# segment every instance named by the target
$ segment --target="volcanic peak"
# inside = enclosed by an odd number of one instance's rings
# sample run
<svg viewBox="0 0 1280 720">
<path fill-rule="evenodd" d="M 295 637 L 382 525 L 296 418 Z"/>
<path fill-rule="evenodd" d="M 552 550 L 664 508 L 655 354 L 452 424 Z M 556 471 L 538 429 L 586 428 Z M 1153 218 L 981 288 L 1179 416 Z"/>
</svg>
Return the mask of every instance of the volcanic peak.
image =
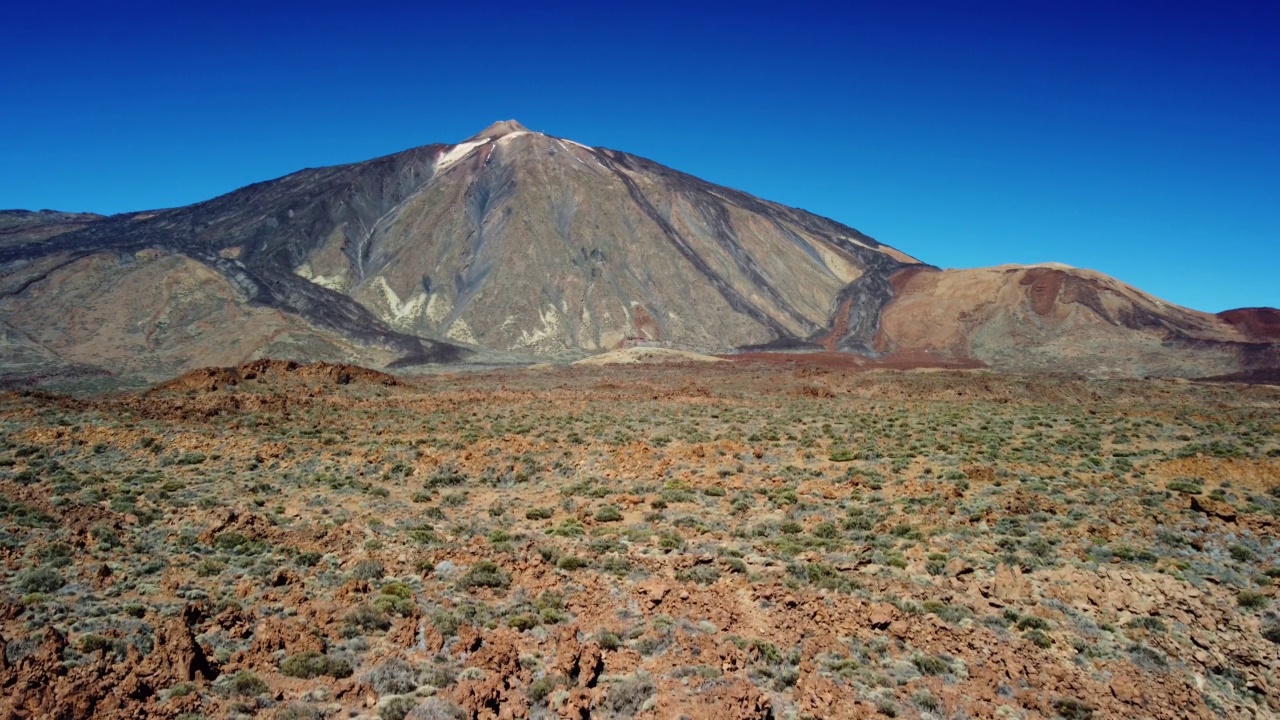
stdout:
<svg viewBox="0 0 1280 720">
<path fill-rule="evenodd" d="M 530 132 L 527 128 L 514 119 L 495 122 L 480 132 L 464 141 L 465 142 L 471 142 L 489 139 L 496 139 L 510 134 L 522 132 Z"/>
</svg>

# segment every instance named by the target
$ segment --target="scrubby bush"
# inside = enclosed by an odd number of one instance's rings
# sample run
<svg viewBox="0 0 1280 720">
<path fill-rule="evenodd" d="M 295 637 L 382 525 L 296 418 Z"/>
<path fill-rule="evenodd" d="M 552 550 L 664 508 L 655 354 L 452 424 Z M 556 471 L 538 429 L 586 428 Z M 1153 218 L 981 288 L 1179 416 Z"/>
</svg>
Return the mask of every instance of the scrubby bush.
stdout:
<svg viewBox="0 0 1280 720">
<path fill-rule="evenodd" d="M 617 650 L 622 644 L 621 638 L 615 633 L 606 629 L 600 629 L 596 635 L 596 641 L 603 650 Z"/>
<path fill-rule="evenodd" d="M 404 720 L 410 711 L 414 710 L 418 703 L 416 698 L 409 696 L 393 696 L 384 700 L 378 709 L 378 715 L 381 720 Z"/>
<path fill-rule="evenodd" d="M 253 697 L 268 692 L 270 688 L 265 682 L 250 670 L 241 670 L 231 677 L 218 688 L 225 694 L 244 697 Z"/>
<path fill-rule="evenodd" d="M 325 716 L 324 712 L 320 709 L 307 703 L 301 702 L 294 702 L 279 711 L 276 716 L 276 720 L 322 720 Z"/>
<path fill-rule="evenodd" d="M 676 573 L 676 580 L 683 582 L 690 582 L 702 585 L 709 585 L 717 581 L 721 577 L 719 572 L 713 565 L 699 564 Z"/>
<path fill-rule="evenodd" d="M 1054 639 L 1039 629 L 1033 629 L 1024 633 L 1024 637 L 1041 649 L 1047 649 L 1054 644 Z"/>
<path fill-rule="evenodd" d="M 1178 478 L 1168 482 L 1165 487 L 1172 491 L 1184 494 L 1199 494 L 1203 492 L 1203 488 L 1202 481 L 1189 478 Z"/>
<path fill-rule="evenodd" d="M 459 589 L 468 590 L 478 587 L 483 587 L 499 589 L 506 589 L 511 583 L 511 574 L 492 561 L 479 561 L 471 566 L 465 574 L 457 582 Z"/>
<path fill-rule="evenodd" d="M 1082 701 L 1069 698 L 1067 699 L 1061 699 L 1053 703 L 1054 709 L 1063 720 L 1089 720 L 1093 717 L 1094 709 L 1090 706 Z"/>
<path fill-rule="evenodd" d="M 413 692 L 418 687 L 417 673 L 411 664 L 400 658 L 393 657 L 386 660 L 368 674 L 367 679 L 379 695 L 401 695 Z"/>
<path fill-rule="evenodd" d="M 363 580 L 374 580 L 382 578 L 385 573 L 385 568 L 382 563 L 374 560 L 364 560 L 356 564 L 352 571 L 353 577 Z"/>
<path fill-rule="evenodd" d="M 24 571 L 18 574 L 16 581 L 19 588 L 25 593 L 51 593 L 63 587 L 65 580 L 57 571 L 52 568 L 46 566 Z"/>
<path fill-rule="evenodd" d="M 1034 615 L 1027 615 L 1018 620 L 1016 627 L 1020 630 L 1046 630 L 1051 628 L 1049 621 Z"/>
<path fill-rule="evenodd" d="M 587 560 L 578 556 L 568 555 L 560 558 L 556 564 L 559 569 L 570 571 L 580 569 L 589 565 Z"/>
<path fill-rule="evenodd" d="M 391 627 L 391 622 L 382 611 L 371 605 L 365 605 L 357 608 L 342 618 L 345 626 L 343 632 L 349 636 L 359 635 L 361 631 L 385 631 Z"/>
<path fill-rule="evenodd" d="M 1254 554 L 1252 550 L 1245 546 L 1237 544 L 1232 546 L 1229 550 L 1231 557 L 1238 562 L 1248 562 L 1254 558 Z"/>
<path fill-rule="evenodd" d="M 631 717 L 639 713 L 648 699 L 656 693 L 656 687 L 651 678 L 643 672 L 638 672 L 610 685 L 605 707 L 616 716 L 625 717 Z"/>
<path fill-rule="evenodd" d="M 917 655 L 912 658 L 912 663 L 923 675 L 940 675 L 950 671 L 950 665 L 945 659 L 935 656 Z"/>
<path fill-rule="evenodd" d="M 468 716 L 462 709 L 450 702 L 436 697 L 428 697 L 410 711 L 404 716 L 404 720 L 465 720 Z"/>
<path fill-rule="evenodd" d="M 383 613 L 390 615 L 397 615 L 403 617 L 409 617 L 416 612 L 417 606 L 412 596 L 412 591 L 406 584 L 394 582 L 383 587 L 378 597 L 373 600 L 372 604 L 374 608 Z"/>
<path fill-rule="evenodd" d="M 327 676 L 341 679 L 351 676 L 352 670 L 350 663 L 345 659 L 331 657 L 315 651 L 305 651 L 286 658 L 280 664 L 281 673 L 290 677 L 309 679 L 322 676 Z"/>
<path fill-rule="evenodd" d="M 87 655 L 103 650 L 113 653 L 117 655 L 123 656 L 125 649 L 123 641 L 117 641 L 95 634 L 91 633 L 83 636 L 78 641 L 77 646 L 80 652 Z"/>
<path fill-rule="evenodd" d="M 467 479 L 466 475 L 452 465 L 441 465 L 433 470 L 428 476 L 424 483 L 424 487 L 428 489 L 443 487 L 455 487 L 466 483 Z"/>
<path fill-rule="evenodd" d="M 1128 654 L 1132 662 L 1140 668 L 1150 672 L 1168 669 L 1168 661 L 1164 655 L 1158 651 L 1145 645 L 1135 643 L 1128 648 Z"/>
<path fill-rule="evenodd" d="M 1239 607 L 1250 610 L 1257 610 L 1265 608 L 1268 604 L 1269 600 L 1266 595 L 1257 592 L 1249 591 L 1241 591 L 1237 596 L 1237 602 Z"/>
</svg>

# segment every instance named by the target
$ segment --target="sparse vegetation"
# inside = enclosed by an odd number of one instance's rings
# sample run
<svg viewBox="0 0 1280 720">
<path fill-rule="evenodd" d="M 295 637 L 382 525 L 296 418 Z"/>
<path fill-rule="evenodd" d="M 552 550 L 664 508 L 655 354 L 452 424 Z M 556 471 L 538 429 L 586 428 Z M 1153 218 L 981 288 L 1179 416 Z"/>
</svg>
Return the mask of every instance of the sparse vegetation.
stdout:
<svg viewBox="0 0 1280 720">
<path fill-rule="evenodd" d="M 177 657 L 157 681 L 156 700 L 202 716 L 449 718 L 487 714 L 542 717 L 590 706 L 592 716 L 703 715 L 719 703 L 822 718 L 850 707 L 894 717 L 1044 713 L 1066 718 L 1160 716 L 1159 704 L 1128 703 L 1105 679 L 1160 674 L 1143 692 L 1185 691 L 1214 707 L 1270 712 L 1249 674 L 1280 642 L 1274 595 L 1280 555 L 1264 529 L 1280 517 L 1280 486 L 1271 469 L 1280 452 L 1279 402 L 1267 391 L 1182 383 L 1174 395 L 1137 381 L 1008 379 L 977 373 L 840 373 L 802 364 L 793 369 L 768 368 L 766 382 L 730 369 L 646 368 L 643 384 L 613 370 L 515 371 L 418 378 L 419 387 L 348 386 L 323 393 L 291 393 L 287 414 L 270 383 L 247 382 L 231 389 L 74 403 L 16 394 L 0 399 L 0 618 L 8 669 L 40 653 L 60 658 L 68 675 L 187 647 L 185 626 L 219 675 L 185 674 L 194 657 Z M 1050 662 L 1062 676 L 1036 677 L 1044 704 L 1026 705 L 1006 674 Z M 1223 667 L 1191 669 L 1194 657 L 1230 644 Z M 377 702 L 331 692 L 339 681 L 370 689 Z M 1186 683 L 1203 671 L 1204 689 Z M 496 677 L 505 690 L 486 695 Z"/>
</svg>

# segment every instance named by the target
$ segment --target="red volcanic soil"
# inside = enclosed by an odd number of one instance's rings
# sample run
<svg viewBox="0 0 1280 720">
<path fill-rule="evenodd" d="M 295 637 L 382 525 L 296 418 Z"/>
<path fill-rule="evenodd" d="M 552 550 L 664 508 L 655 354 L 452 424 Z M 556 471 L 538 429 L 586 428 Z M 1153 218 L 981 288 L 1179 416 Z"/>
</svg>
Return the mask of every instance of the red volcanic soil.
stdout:
<svg viewBox="0 0 1280 720">
<path fill-rule="evenodd" d="M 852 298 L 845 298 L 839 305 L 835 315 L 835 320 L 830 331 L 818 340 L 819 344 L 829 352 L 835 352 L 840 338 L 848 331 L 850 306 L 853 301 Z"/>
<path fill-rule="evenodd" d="M 260 359 L 237 367 L 197 369 L 158 386 L 156 390 L 175 391 L 193 390 L 212 391 L 225 386 L 234 386 L 248 380 L 273 378 L 280 379 L 289 378 L 321 384 L 346 385 L 354 382 L 390 386 L 401 384 L 395 377 L 371 369 L 343 364 L 315 363 L 304 364 L 291 361 Z"/>
<path fill-rule="evenodd" d="M 940 272 L 936 269 L 929 266 L 920 266 L 909 266 L 897 271 L 890 275 L 889 281 L 893 289 L 893 293 L 895 298 L 899 296 L 913 277 L 922 272 Z"/>
<path fill-rule="evenodd" d="M 1033 268 L 1026 271 L 1020 283 L 1031 286 L 1029 293 L 1033 309 L 1040 316 L 1048 315 L 1052 310 L 1058 298 L 1067 275 L 1062 270 L 1047 268 Z"/>
<path fill-rule="evenodd" d="M 1280 310 L 1273 308 L 1239 308 L 1218 313 L 1218 317 L 1230 324 L 1239 328 L 1257 340 L 1262 341 L 1271 341 L 1280 340 Z"/>
</svg>

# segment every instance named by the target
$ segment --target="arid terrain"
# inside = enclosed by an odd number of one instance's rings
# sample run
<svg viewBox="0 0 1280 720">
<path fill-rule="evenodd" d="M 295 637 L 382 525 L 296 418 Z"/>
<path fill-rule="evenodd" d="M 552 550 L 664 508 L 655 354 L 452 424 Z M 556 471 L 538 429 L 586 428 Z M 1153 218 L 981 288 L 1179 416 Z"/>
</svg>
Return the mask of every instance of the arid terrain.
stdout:
<svg viewBox="0 0 1280 720">
<path fill-rule="evenodd" d="M 0 398 L 0 718 L 593 718 L 1259 718 L 1280 715 L 1280 388 L 1174 380 L 1098 380 L 1002 375 L 979 369 L 897 371 L 862 367 L 850 355 L 758 356 L 723 362 L 567 366 L 401 377 L 350 367 L 257 362 L 240 368 L 198 371 L 146 392 L 92 397 L 10 392 Z"/>
</svg>

